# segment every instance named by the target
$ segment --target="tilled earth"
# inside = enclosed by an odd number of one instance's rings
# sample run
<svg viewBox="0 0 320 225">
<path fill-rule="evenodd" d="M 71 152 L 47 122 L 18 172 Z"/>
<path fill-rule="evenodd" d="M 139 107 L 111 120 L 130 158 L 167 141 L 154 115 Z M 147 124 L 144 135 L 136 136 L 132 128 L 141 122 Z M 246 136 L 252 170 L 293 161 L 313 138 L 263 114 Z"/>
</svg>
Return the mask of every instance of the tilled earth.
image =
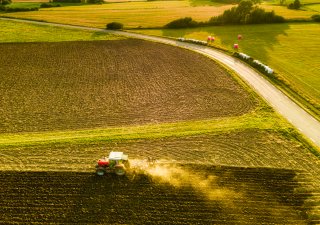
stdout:
<svg viewBox="0 0 320 225">
<path fill-rule="evenodd" d="M 255 108 L 255 101 L 250 96 L 230 75 L 227 71 L 210 59 L 190 51 L 162 44 L 132 39 L 117 41 L 71 42 L 47 43 L 20 43 L 0 44 L 1 55 L 5 56 L 0 61 L 0 133 L 90 128 L 110 126 L 132 125 L 152 123 L 194 120 L 242 115 Z"/>
<path fill-rule="evenodd" d="M 290 141 L 277 133 L 265 131 L 248 130 L 246 131 L 215 135 L 203 135 L 188 137 L 147 140 L 123 141 L 115 143 L 98 143 L 90 145 L 46 146 L 1 149 L 0 196 L 0 223 L 5 224 L 119 224 L 290 224 L 320 224 L 320 174 L 319 159 L 310 153 L 304 146 L 293 140 Z M 110 175 L 103 177 L 95 177 L 94 172 L 95 160 L 106 153 L 107 149 L 124 152 L 139 159 L 131 159 L 131 162 L 140 161 L 150 156 L 159 159 L 154 168 L 147 168 L 129 173 L 126 177 L 118 177 Z"/>
<path fill-rule="evenodd" d="M 55 172 L 0 172 L 0 179 L 1 184 L 0 193 L 0 211 L 1 219 L 0 224 L 146 224 L 290 224 L 294 225 L 303 224 L 316 224 L 320 222 L 315 213 L 320 202 L 319 193 L 315 195 L 307 173 L 301 171 L 261 168 L 215 167 L 188 165 L 176 167 L 162 165 L 162 173 L 167 169 L 174 172 L 162 174 L 155 171 L 144 174 L 129 175 L 125 177 L 118 177 L 111 175 L 103 177 L 98 177 L 91 173 Z"/>
</svg>

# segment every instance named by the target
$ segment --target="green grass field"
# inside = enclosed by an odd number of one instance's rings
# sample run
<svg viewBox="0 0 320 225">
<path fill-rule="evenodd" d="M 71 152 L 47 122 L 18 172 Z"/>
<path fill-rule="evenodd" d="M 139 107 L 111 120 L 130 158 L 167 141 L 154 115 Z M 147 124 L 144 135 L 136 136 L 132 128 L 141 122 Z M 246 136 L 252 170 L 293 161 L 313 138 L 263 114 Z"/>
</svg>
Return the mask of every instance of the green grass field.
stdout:
<svg viewBox="0 0 320 225">
<path fill-rule="evenodd" d="M 213 16 L 219 15 L 225 10 L 233 6 L 229 4 L 229 5 L 212 2 L 205 0 L 193 0 L 189 1 L 186 0 L 182 1 L 158 1 L 136 2 L 110 3 L 99 5 L 85 5 L 62 7 L 43 9 L 33 12 L 22 12 L 6 14 L 4 16 L 42 20 L 59 23 L 81 25 L 95 27 L 104 28 L 106 24 L 114 21 L 123 23 L 125 28 L 136 28 L 140 27 L 147 28 L 161 27 L 173 20 L 176 19 L 188 16 L 198 21 L 207 21 Z M 274 10 L 278 14 L 283 16 L 288 19 L 308 19 L 315 13 L 312 11 L 290 10 L 285 7 L 281 6 L 267 4 L 260 5 L 268 11 Z"/>
<path fill-rule="evenodd" d="M 5 14 L 7 16 L 43 20 L 53 22 L 68 24 L 74 24 L 81 25 L 104 28 L 106 24 L 115 21 L 123 23 L 126 28 L 149 27 L 161 27 L 174 19 L 187 16 L 190 16 L 200 21 L 205 21 L 214 15 L 218 15 L 226 9 L 231 8 L 228 5 L 214 4 L 216 6 L 204 6 L 192 7 L 191 2 L 185 1 L 152 1 L 150 2 L 137 2 L 115 3 L 111 3 L 100 5 L 85 5 L 42 9 L 36 12 L 26 12 Z"/>
<path fill-rule="evenodd" d="M 213 45 L 231 50 L 234 43 L 239 43 L 240 51 L 245 53 L 267 64 L 277 72 L 279 76 L 289 84 L 295 90 L 307 99 L 320 110 L 320 61 L 318 49 L 318 45 L 320 42 L 320 25 L 313 23 L 298 23 L 294 24 L 261 25 L 245 26 L 229 26 L 191 29 L 171 30 L 142 30 L 138 32 L 154 35 L 176 37 L 196 38 L 205 41 L 208 35 L 212 35 L 216 37 L 216 41 Z M 242 41 L 237 41 L 237 34 L 242 34 L 244 37 Z"/>
<path fill-rule="evenodd" d="M 52 26 L 46 26 L 30 24 L 7 21 L 0 20 L 0 42 L 55 42 L 60 41 L 93 40 L 111 40 L 124 39 L 124 37 L 98 32 L 91 32 L 71 29 L 63 28 L 59 28 Z"/>
<path fill-rule="evenodd" d="M 306 5 L 302 8 L 312 11 L 314 11 L 315 14 L 319 14 L 320 12 L 320 4 L 309 4 L 307 5 Z"/>
</svg>

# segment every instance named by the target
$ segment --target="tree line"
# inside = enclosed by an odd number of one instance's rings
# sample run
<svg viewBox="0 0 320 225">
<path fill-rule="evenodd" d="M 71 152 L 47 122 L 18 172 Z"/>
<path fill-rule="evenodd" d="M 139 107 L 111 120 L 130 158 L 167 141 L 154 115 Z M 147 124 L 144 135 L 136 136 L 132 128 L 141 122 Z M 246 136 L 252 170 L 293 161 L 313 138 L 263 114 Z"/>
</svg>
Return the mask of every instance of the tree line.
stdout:
<svg viewBox="0 0 320 225">
<path fill-rule="evenodd" d="M 208 22 L 198 22 L 189 17 L 179 19 L 171 22 L 164 26 L 167 28 L 184 28 L 191 27 L 215 25 L 236 24 L 248 24 L 271 23 L 281 23 L 286 21 L 282 16 L 275 15 L 274 11 L 267 12 L 263 9 L 258 7 L 255 2 L 248 0 L 243 0 L 238 4 L 239 5 L 225 11 L 221 15 L 210 18 Z"/>
</svg>

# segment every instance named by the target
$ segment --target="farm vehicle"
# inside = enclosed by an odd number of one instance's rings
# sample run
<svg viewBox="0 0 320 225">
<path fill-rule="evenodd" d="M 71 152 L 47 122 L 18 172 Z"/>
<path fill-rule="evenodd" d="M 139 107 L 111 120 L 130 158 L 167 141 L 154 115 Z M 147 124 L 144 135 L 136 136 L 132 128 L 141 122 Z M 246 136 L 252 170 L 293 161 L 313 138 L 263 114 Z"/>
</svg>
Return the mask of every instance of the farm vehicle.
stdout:
<svg viewBox="0 0 320 225">
<path fill-rule="evenodd" d="M 125 175 L 127 169 L 129 169 L 129 166 L 128 155 L 126 155 L 122 152 L 110 152 L 109 156 L 108 158 L 104 157 L 98 160 L 96 167 L 96 174 L 100 176 L 102 176 L 106 174 L 107 173 L 114 173 L 117 175 L 121 176 Z"/>
<path fill-rule="evenodd" d="M 128 156 L 129 155 L 126 155 L 122 152 L 112 152 L 114 151 L 110 152 L 109 157 L 104 157 L 98 160 L 96 167 L 96 174 L 100 176 L 102 176 L 106 174 L 107 173 L 113 173 L 119 176 L 124 176 L 129 169 L 134 173 L 136 173 L 136 172 L 140 173 L 144 171 L 151 166 L 154 166 L 156 162 L 157 161 L 150 157 L 149 156 L 147 160 L 133 160 L 133 161 L 129 163 Z"/>
</svg>

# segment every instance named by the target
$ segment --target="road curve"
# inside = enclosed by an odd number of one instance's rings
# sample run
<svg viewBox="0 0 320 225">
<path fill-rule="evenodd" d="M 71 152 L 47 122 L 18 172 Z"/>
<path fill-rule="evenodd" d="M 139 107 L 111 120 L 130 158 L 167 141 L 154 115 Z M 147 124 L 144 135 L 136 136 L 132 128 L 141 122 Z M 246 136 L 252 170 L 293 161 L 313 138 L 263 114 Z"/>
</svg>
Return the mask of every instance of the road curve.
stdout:
<svg viewBox="0 0 320 225">
<path fill-rule="evenodd" d="M 320 122 L 318 121 L 299 106 L 290 99 L 282 92 L 274 86 L 253 69 L 239 60 L 212 48 L 178 41 L 171 39 L 164 38 L 132 33 L 120 31 L 114 31 L 96 28 L 85 27 L 81 26 L 59 24 L 43 22 L 32 21 L 17 19 L 0 18 L 2 20 L 6 20 L 45 25 L 49 25 L 68 28 L 79 29 L 111 33 L 124 36 L 141 39 L 163 43 L 186 48 L 207 56 L 222 63 L 234 71 L 256 91 L 261 96 L 280 114 L 285 118 L 303 134 L 307 138 L 315 144 L 320 149 Z"/>
</svg>

